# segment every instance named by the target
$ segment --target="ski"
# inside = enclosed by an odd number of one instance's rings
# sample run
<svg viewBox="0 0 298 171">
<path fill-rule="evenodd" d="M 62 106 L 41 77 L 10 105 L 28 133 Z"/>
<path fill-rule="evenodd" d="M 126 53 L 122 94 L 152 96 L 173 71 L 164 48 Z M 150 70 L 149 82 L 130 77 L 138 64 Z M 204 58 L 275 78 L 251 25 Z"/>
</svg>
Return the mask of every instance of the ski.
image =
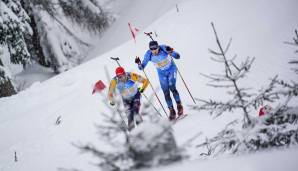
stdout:
<svg viewBox="0 0 298 171">
<path fill-rule="evenodd" d="M 184 114 L 180 116 L 179 116 L 175 119 L 174 120 L 174 124 L 180 120 L 181 120 L 187 116 L 189 114 Z"/>
</svg>

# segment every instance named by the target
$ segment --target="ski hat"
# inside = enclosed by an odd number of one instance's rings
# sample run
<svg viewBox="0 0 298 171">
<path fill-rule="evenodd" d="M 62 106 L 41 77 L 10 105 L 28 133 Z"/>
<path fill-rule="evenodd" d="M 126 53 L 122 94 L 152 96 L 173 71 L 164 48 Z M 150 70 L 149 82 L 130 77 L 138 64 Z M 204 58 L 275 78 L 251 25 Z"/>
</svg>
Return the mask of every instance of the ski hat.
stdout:
<svg viewBox="0 0 298 171">
<path fill-rule="evenodd" d="M 115 71 L 116 75 L 117 76 L 125 74 L 125 71 L 123 67 L 117 67 Z"/>
<path fill-rule="evenodd" d="M 150 50 L 154 50 L 158 48 L 158 42 L 156 41 L 150 41 L 149 44 L 149 48 Z"/>
</svg>

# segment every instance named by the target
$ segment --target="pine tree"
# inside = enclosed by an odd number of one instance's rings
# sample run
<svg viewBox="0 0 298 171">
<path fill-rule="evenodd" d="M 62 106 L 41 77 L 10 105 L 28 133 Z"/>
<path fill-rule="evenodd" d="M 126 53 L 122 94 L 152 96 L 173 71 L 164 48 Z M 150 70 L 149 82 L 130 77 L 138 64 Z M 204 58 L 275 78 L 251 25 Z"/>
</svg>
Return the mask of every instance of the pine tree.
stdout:
<svg viewBox="0 0 298 171">
<path fill-rule="evenodd" d="M 10 58 L 12 63 L 17 64 L 21 64 L 24 66 L 30 62 L 30 55 L 27 49 L 26 43 L 24 37 L 24 35 L 32 33 L 28 23 L 29 19 L 25 12 L 20 3 L 20 0 L 4 0 L 0 2 L 1 4 L 1 9 L 2 9 L 0 13 L 2 19 L 0 22 L 0 44 L 5 45 L 7 46 L 10 54 Z"/>
<path fill-rule="evenodd" d="M 96 0 L 82 0 L 74 1 L 56 0 L 0 0 L 0 46 L 5 49 L 4 53 L 1 57 L 3 63 L 1 72 L 3 77 L 15 72 L 8 70 L 9 66 L 8 60 L 13 64 L 21 65 L 25 68 L 29 63 L 36 61 L 37 63 L 46 67 L 50 67 L 57 73 L 65 71 L 79 64 L 84 56 L 83 53 L 90 47 L 89 43 L 84 41 L 63 22 L 67 22 L 67 18 L 76 23 L 83 28 L 88 28 L 84 31 L 91 31 L 97 33 L 102 32 L 104 28 L 106 28 L 111 20 L 100 6 Z M 10 77 L 5 77 L 6 79 L 10 79 Z M 11 79 L 10 82 L 14 85 Z"/>
<path fill-rule="evenodd" d="M 252 125 L 250 127 L 246 127 L 240 130 L 237 127 L 237 120 L 230 122 L 225 128 L 212 138 L 207 138 L 204 143 L 197 145 L 197 147 L 207 147 L 207 153 L 200 154 L 212 157 L 222 153 L 237 154 L 247 152 L 253 152 L 265 149 L 274 148 L 283 148 L 298 144 L 298 115 L 297 104 L 290 106 L 290 101 L 296 98 L 297 100 L 298 92 L 298 84 L 296 80 L 289 82 L 283 80 L 275 77 L 268 88 L 252 100 L 253 103 L 246 103 L 247 108 L 252 104 L 259 104 L 263 101 L 273 100 L 269 95 L 276 95 L 284 98 L 279 101 L 279 105 L 276 107 L 271 109 L 263 116 L 259 118 L 255 118 Z M 213 110 L 216 112 L 223 112 L 223 109 L 232 109 L 236 107 L 235 103 L 221 103 L 213 101 L 206 102 L 202 107 L 197 107 L 200 109 L 208 109 Z M 295 30 L 294 42 L 287 43 L 298 47 L 298 34 Z M 292 60 L 289 62 L 291 65 L 296 64 L 296 68 L 291 68 L 297 75 L 297 60 Z M 220 53 L 212 52 L 216 54 Z M 244 97 L 248 95 L 247 93 Z M 218 44 L 220 44 L 218 40 Z"/>
<path fill-rule="evenodd" d="M 27 48 L 31 56 L 31 59 L 41 65 L 46 67 L 50 67 L 49 63 L 50 62 L 46 60 L 44 55 L 43 52 L 42 48 L 40 44 L 40 37 L 37 30 L 37 25 L 34 19 L 34 16 L 32 8 L 30 5 L 30 2 L 26 0 L 21 0 L 21 3 L 24 9 L 27 13 L 30 19 L 30 26 L 32 29 L 32 34 L 27 34 L 24 36 L 27 46 Z M 42 2 L 44 2 L 43 0 Z"/>
<path fill-rule="evenodd" d="M 115 105 L 113 108 L 106 104 L 110 111 L 109 113 L 102 113 L 104 123 L 100 125 L 97 125 L 99 135 L 102 141 L 105 141 L 112 150 L 112 151 L 99 148 L 90 143 L 85 145 L 81 144 L 72 144 L 83 152 L 91 154 L 100 160 L 97 165 L 103 170 L 108 171 L 127 171 L 153 167 L 159 165 L 167 164 L 179 161 L 185 157 L 182 153 L 182 148 L 178 147 L 172 130 L 172 124 L 168 122 L 164 122 L 158 118 L 156 118 L 156 113 L 151 107 L 149 102 L 145 103 L 142 111 L 146 113 L 142 116 L 147 116 L 149 117 L 146 123 L 141 123 L 128 133 L 128 128 L 126 123 L 126 119 L 122 116 L 126 111 L 121 106 L 122 102 L 120 98 L 115 98 Z M 107 103 L 107 98 L 103 100 Z"/>
<path fill-rule="evenodd" d="M 16 93 L 16 92 L 10 80 L 10 77 L 7 75 L 6 74 L 4 66 L 3 68 L 3 64 L 2 62 L 0 57 L 0 60 L 0 97 L 4 97 L 12 95 Z M 2 55 L 0 51 L 0 56 L 1 58 L 1 56 Z M 1 49 L 1 45 L 0 47 Z"/>
<path fill-rule="evenodd" d="M 289 101 L 293 98 L 298 96 L 298 83 L 296 78 L 296 80 L 286 81 L 282 79 L 277 79 L 278 83 L 284 90 L 281 92 L 285 97 L 286 95 Z M 294 60 L 290 60 L 289 63 L 291 65 L 291 69 L 297 76 L 298 74 L 298 60 L 296 59 L 292 59 Z M 287 44 L 295 46 L 297 48 L 298 48 L 298 31 L 296 30 L 295 29 L 295 34 L 293 38 L 293 42 L 284 42 Z M 298 54 L 298 51 L 296 48 L 295 53 Z M 296 57 L 297 59 L 297 56 Z"/>
<path fill-rule="evenodd" d="M 31 11 L 30 16 L 32 20 L 31 25 L 33 28 L 33 37 L 34 41 L 27 41 L 30 45 L 29 49 L 34 59 L 44 66 L 52 68 L 55 73 L 61 73 L 79 64 L 84 57 L 84 53 L 91 45 L 78 36 L 66 23 L 71 22 L 78 25 L 83 31 L 92 32 L 92 35 L 100 33 L 107 27 L 110 22 L 110 19 L 107 14 L 98 4 L 93 1 L 87 0 L 72 0 L 68 1 L 64 0 L 30 0 L 24 2 L 27 10 Z"/>
<path fill-rule="evenodd" d="M 294 33 L 295 33 L 295 34 L 293 38 L 293 42 L 285 42 L 285 43 L 296 47 L 297 49 L 298 47 L 298 32 L 296 29 Z M 297 68 L 298 63 L 298 59 L 292 59 L 294 60 L 290 60 L 289 63 L 293 65 L 291 66 L 294 66 L 294 68 L 290 68 L 296 73 L 294 74 L 298 74 L 298 66 Z M 298 54 L 298 49 L 297 50 L 296 48 L 295 53 Z"/>
<path fill-rule="evenodd" d="M 25 35 L 29 35 L 31 32 L 28 22 L 30 21 L 24 10 L 21 5 L 20 0 L 1 0 L 0 3 L 0 44 L 1 50 L 3 47 L 8 49 L 8 54 L 3 54 L 6 53 L 1 51 L 0 62 L 0 97 L 9 96 L 16 93 L 15 89 L 12 82 L 9 74 L 7 74 L 11 71 L 7 70 L 2 61 L 5 55 L 10 58 L 11 63 L 16 64 L 21 64 L 24 66 L 30 62 L 30 55 L 27 48 L 24 38 Z"/>
<path fill-rule="evenodd" d="M 59 3 L 65 15 L 70 18 L 73 22 L 77 23 L 91 31 L 100 32 L 101 32 L 107 27 L 109 23 L 109 19 L 108 16 L 100 6 L 96 3 L 92 1 L 76 0 L 59 0 Z"/>
<path fill-rule="evenodd" d="M 227 53 L 231 44 L 231 38 L 225 49 L 219 39 L 213 23 L 211 23 L 216 38 L 216 42 L 218 46 L 219 51 L 208 49 L 215 57 L 212 58 L 214 61 L 224 65 L 224 69 L 223 74 L 213 74 L 209 75 L 201 74 L 212 81 L 208 85 L 215 88 L 222 88 L 226 90 L 227 94 L 231 98 L 223 102 L 209 99 L 209 101 L 201 99 L 197 99 L 203 104 L 192 107 L 197 110 L 208 110 L 212 114 L 219 116 L 226 112 L 230 112 L 239 109 L 243 115 L 243 127 L 249 126 L 253 123 L 251 119 L 250 112 L 253 111 L 263 104 L 264 101 L 271 102 L 279 98 L 278 93 L 273 92 L 273 89 L 277 83 L 277 77 L 273 78 L 268 86 L 264 89 L 260 90 L 258 94 L 249 93 L 249 87 L 244 87 L 239 84 L 240 80 L 246 77 L 246 76 L 250 70 L 254 60 L 254 58 L 247 57 L 245 61 L 240 64 L 236 64 L 235 60 L 236 56 L 232 57 L 233 58 L 227 56 Z"/>
</svg>

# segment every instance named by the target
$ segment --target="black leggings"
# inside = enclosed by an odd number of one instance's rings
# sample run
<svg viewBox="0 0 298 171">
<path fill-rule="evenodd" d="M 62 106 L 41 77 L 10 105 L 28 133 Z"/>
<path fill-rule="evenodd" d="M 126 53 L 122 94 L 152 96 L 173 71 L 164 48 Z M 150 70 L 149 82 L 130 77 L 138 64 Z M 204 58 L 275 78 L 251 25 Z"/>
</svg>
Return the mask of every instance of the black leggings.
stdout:
<svg viewBox="0 0 298 171">
<path fill-rule="evenodd" d="M 139 92 L 132 98 L 134 99 L 128 100 L 124 100 L 123 98 L 124 106 L 126 109 L 126 111 L 128 115 L 128 123 L 129 123 L 133 122 L 134 118 L 135 113 L 136 114 L 139 114 L 140 106 L 141 106 L 140 101 L 141 95 Z"/>
</svg>

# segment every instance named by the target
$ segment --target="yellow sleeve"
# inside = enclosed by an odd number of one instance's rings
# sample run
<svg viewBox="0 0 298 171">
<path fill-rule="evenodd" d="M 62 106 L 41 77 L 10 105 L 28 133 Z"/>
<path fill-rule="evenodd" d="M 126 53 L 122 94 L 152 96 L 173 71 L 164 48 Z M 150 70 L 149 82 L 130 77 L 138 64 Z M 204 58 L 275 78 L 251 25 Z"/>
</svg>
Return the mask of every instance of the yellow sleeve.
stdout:
<svg viewBox="0 0 298 171">
<path fill-rule="evenodd" d="M 109 86 L 108 95 L 108 100 L 111 101 L 113 100 L 113 94 L 115 90 L 116 86 L 116 80 L 114 79 L 112 79 Z"/>
<path fill-rule="evenodd" d="M 149 80 L 135 73 L 131 73 L 131 78 L 133 81 L 137 81 L 143 84 L 142 87 L 143 90 L 145 90 L 149 84 Z"/>
</svg>

